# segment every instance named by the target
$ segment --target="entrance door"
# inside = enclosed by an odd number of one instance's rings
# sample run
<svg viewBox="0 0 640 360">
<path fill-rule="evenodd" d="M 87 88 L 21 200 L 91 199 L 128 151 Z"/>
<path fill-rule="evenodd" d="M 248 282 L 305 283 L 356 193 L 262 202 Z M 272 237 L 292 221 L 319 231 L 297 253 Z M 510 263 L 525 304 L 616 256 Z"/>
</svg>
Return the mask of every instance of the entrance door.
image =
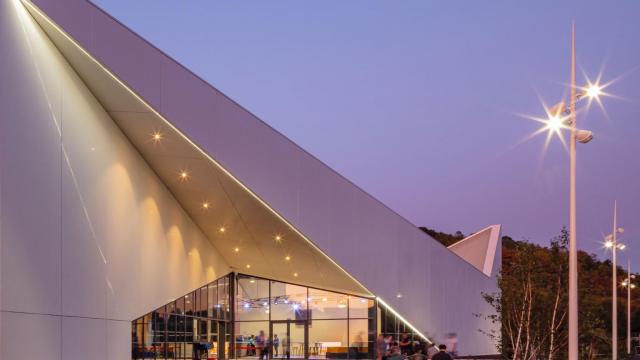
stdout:
<svg viewBox="0 0 640 360">
<path fill-rule="evenodd" d="M 276 359 L 308 359 L 308 325 L 307 321 L 281 320 L 283 321 L 271 321 L 270 326 L 270 334 L 273 346 L 270 357 Z M 275 344 L 278 343 L 277 349 Z"/>
</svg>

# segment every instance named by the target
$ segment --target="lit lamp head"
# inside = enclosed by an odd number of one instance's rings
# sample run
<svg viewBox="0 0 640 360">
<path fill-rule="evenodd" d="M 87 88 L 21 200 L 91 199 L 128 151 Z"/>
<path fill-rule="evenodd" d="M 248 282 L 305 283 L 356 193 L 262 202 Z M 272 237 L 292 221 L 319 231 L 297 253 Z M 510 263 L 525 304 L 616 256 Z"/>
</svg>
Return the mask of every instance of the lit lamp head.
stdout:
<svg viewBox="0 0 640 360">
<path fill-rule="evenodd" d="M 585 94 L 586 96 L 593 99 L 594 98 L 598 98 L 602 93 L 602 88 L 597 84 L 592 84 L 586 89 Z"/>
<path fill-rule="evenodd" d="M 559 133 L 560 130 L 567 127 L 567 118 L 562 116 L 566 111 L 566 105 L 564 101 L 559 102 L 547 110 L 547 119 L 545 123 L 545 128 L 552 132 Z"/>
</svg>

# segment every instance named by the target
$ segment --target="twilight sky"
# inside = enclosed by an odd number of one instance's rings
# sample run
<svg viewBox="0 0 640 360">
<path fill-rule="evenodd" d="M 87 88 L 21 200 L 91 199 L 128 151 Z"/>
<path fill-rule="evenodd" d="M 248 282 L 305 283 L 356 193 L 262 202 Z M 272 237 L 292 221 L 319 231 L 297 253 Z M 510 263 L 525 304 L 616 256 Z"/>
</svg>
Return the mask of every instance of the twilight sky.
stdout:
<svg viewBox="0 0 640 360">
<path fill-rule="evenodd" d="M 94 0 L 98 5 L 274 127 L 415 224 L 450 232 L 460 230 L 467 234 L 492 223 L 503 223 L 503 234 L 544 244 L 568 222 L 568 154 L 556 137 L 543 154 L 545 135 L 521 142 L 540 125 L 516 114 L 545 115 L 539 97 L 552 104 L 567 94 L 571 19 L 577 20 L 578 65 L 592 80 L 602 71 L 603 82 L 620 78 L 605 90 L 626 99 L 604 98 L 607 117 L 596 105 L 580 115 L 578 125 L 593 130 L 596 138 L 587 145 L 578 144 L 578 247 L 605 257 L 600 241 L 611 229 L 613 199 L 619 199 L 619 223 L 626 229 L 623 239 L 630 246 L 622 258 L 640 259 L 640 68 L 640 2 L 632 0 L 610 2 L 594 1 L 364 1 L 262 1 Z"/>
</svg>

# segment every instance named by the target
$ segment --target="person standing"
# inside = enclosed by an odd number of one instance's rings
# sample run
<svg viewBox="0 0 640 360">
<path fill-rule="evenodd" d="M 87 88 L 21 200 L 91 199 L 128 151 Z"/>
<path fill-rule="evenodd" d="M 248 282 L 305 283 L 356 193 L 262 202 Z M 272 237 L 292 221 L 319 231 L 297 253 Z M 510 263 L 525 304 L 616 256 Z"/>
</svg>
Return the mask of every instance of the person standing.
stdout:
<svg viewBox="0 0 640 360">
<path fill-rule="evenodd" d="M 408 356 L 412 354 L 412 342 L 408 333 L 403 333 L 400 339 L 400 340 L 399 344 L 401 353 Z"/>
<path fill-rule="evenodd" d="M 438 347 L 439 351 L 432 358 L 432 360 L 453 360 L 453 358 L 447 353 L 447 349 L 446 345 L 442 344 L 441 343 Z"/>
<path fill-rule="evenodd" d="M 278 355 L 279 349 L 278 351 L 279 345 L 279 339 L 277 334 L 275 334 L 273 339 L 274 355 L 276 358 Z"/>
<path fill-rule="evenodd" d="M 386 356 L 387 347 L 387 343 L 386 343 L 383 335 L 379 334 L 376 341 L 376 352 L 377 360 L 382 360 L 384 359 L 382 358 Z"/>
<path fill-rule="evenodd" d="M 259 334 L 256 339 L 256 345 L 257 349 L 259 352 L 259 359 L 262 360 L 267 354 L 266 359 L 267 360 L 268 360 L 268 351 L 266 345 L 265 334 L 263 330 L 260 330 Z"/>
</svg>

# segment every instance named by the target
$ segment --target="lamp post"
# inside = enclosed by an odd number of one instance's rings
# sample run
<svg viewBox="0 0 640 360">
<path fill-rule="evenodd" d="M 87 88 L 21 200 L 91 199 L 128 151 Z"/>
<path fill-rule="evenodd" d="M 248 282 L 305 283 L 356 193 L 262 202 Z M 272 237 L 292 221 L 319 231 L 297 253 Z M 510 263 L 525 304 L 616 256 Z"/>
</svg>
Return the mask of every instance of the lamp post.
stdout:
<svg viewBox="0 0 640 360">
<path fill-rule="evenodd" d="M 628 260 L 627 274 L 627 278 L 622 282 L 622 286 L 627 288 L 627 354 L 631 354 L 631 327 L 630 329 L 631 323 L 631 289 L 633 289 L 637 286 L 631 282 L 635 277 L 635 275 L 631 274 L 630 260 Z"/>
<path fill-rule="evenodd" d="M 568 108 L 563 101 L 551 108 L 549 121 L 548 125 L 551 131 L 558 131 L 558 128 L 568 128 L 570 132 L 569 150 L 570 158 L 570 179 L 569 183 L 570 193 L 569 200 L 570 204 L 569 225 L 569 312 L 568 323 L 569 327 L 568 342 L 568 350 L 569 360 L 578 360 L 578 268 L 577 245 L 576 196 L 576 142 L 587 143 L 593 138 L 591 131 L 578 129 L 576 125 L 576 102 L 585 96 L 596 98 L 600 93 L 600 88 L 595 84 L 577 94 L 576 77 L 576 55 L 575 24 L 572 24 L 571 58 L 570 81 L 570 98 Z M 566 118 L 562 119 L 560 114 L 564 114 Z"/>
<path fill-rule="evenodd" d="M 589 83 L 587 87 L 576 87 L 576 55 L 575 24 L 572 24 L 571 50 L 570 87 L 570 97 L 568 105 L 563 101 L 546 110 L 548 119 L 531 118 L 544 124 L 543 128 L 536 133 L 548 130 L 550 135 L 555 133 L 561 136 L 561 129 L 568 129 L 570 133 L 569 148 L 570 161 L 569 198 L 569 276 L 568 331 L 568 360 L 578 360 L 578 264 L 576 212 L 576 142 L 587 143 L 592 140 L 593 136 L 591 131 L 577 128 L 576 109 L 577 102 L 583 98 L 598 99 L 602 92 L 602 87 L 597 83 Z"/>
<path fill-rule="evenodd" d="M 622 243 L 618 243 L 617 238 L 617 234 L 624 232 L 625 229 L 617 227 L 617 201 L 614 201 L 613 224 L 613 232 L 607 236 L 605 243 L 605 247 L 612 249 L 612 360 L 617 360 L 618 351 L 617 344 L 618 337 L 617 332 L 617 261 L 616 256 L 617 250 L 624 250 L 626 246 Z"/>
</svg>

